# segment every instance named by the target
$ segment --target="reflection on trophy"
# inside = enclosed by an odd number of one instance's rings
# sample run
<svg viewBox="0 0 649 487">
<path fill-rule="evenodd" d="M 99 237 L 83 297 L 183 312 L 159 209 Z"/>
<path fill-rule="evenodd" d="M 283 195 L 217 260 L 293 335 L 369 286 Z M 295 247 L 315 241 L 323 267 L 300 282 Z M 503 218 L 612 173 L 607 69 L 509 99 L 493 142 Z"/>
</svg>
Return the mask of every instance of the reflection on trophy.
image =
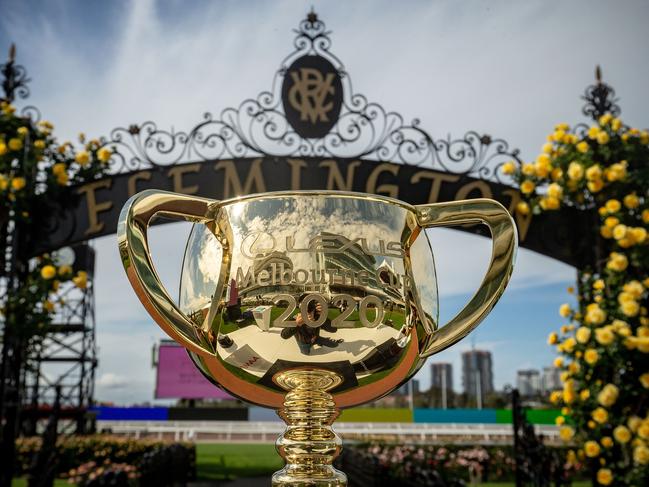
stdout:
<svg viewBox="0 0 649 487">
<path fill-rule="evenodd" d="M 346 476 L 331 465 L 343 443 L 330 427 L 342 408 L 351 407 L 382 397 L 400 386 L 419 370 L 427 357 L 456 343 L 478 325 L 496 303 L 509 280 L 517 245 L 515 225 L 507 211 L 496 201 L 481 199 L 415 206 L 382 196 L 339 192 L 280 192 L 218 201 L 158 191 L 146 191 L 131 198 L 122 211 L 118 231 L 121 256 L 131 284 L 152 318 L 174 339 L 187 348 L 195 364 L 208 379 L 234 396 L 258 405 L 277 409 L 288 427 L 276 446 L 287 465 L 273 476 L 273 486 L 346 486 Z M 478 292 L 451 322 L 439 327 L 437 285 L 433 255 L 425 227 L 483 223 L 491 230 L 493 249 L 490 266 Z M 188 240 L 183 263 L 179 304 L 172 300 L 157 277 L 147 245 L 147 228 L 155 215 L 180 218 L 196 222 Z"/>
</svg>

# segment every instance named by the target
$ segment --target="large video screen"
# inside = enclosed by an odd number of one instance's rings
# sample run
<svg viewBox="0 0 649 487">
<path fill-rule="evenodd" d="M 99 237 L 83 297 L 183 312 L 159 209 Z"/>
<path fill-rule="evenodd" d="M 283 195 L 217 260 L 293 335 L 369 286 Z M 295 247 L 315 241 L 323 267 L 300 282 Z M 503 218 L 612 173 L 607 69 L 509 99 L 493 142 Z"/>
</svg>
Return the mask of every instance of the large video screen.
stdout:
<svg viewBox="0 0 649 487">
<path fill-rule="evenodd" d="M 155 399 L 208 399 L 231 398 L 228 394 L 208 381 L 195 367 L 184 348 L 174 343 L 162 342 L 159 347 L 155 395 Z"/>
</svg>

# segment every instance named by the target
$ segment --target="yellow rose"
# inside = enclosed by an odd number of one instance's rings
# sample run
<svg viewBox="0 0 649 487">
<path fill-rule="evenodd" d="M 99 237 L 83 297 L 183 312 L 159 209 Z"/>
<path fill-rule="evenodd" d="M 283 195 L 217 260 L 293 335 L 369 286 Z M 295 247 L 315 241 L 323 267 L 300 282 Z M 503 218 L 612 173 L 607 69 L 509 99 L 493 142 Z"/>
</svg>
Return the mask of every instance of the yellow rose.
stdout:
<svg viewBox="0 0 649 487">
<path fill-rule="evenodd" d="M 627 421 L 627 425 L 632 432 L 636 432 L 642 422 L 641 418 L 640 418 L 636 416 L 631 416 Z"/>
<path fill-rule="evenodd" d="M 42 278 L 46 280 L 48 280 L 52 279 L 57 276 L 56 275 L 56 268 L 51 265 L 47 265 L 42 268 L 40 273 Z"/>
<path fill-rule="evenodd" d="M 606 226 L 601 226 L 600 229 L 600 233 L 602 237 L 606 239 L 610 239 L 613 238 L 613 232 L 611 228 Z"/>
<path fill-rule="evenodd" d="M 582 141 L 577 144 L 576 145 L 577 150 L 581 153 L 585 153 L 588 151 L 589 147 L 588 143 L 586 141 Z"/>
<path fill-rule="evenodd" d="M 112 155 L 112 151 L 111 149 L 106 147 L 103 147 L 97 151 L 97 157 L 101 163 L 107 163 L 110 159 Z M 507 172 L 504 174 L 511 174 L 514 172 L 512 171 L 511 173 L 507 173 Z M 504 166 L 503 168 L 503 173 L 504 171 Z M 514 169 L 515 171 L 515 166 Z"/>
<path fill-rule="evenodd" d="M 586 323 L 594 325 L 598 325 L 602 323 L 606 320 L 606 312 L 599 307 L 596 303 L 592 303 L 595 305 L 590 305 L 588 306 L 585 318 Z"/>
<path fill-rule="evenodd" d="M 604 186 L 604 182 L 601 180 L 595 180 L 593 181 L 589 181 L 587 184 L 588 189 L 592 192 L 595 193 L 600 191 L 602 190 Z"/>
<path fill-rule="evenodd" d="M 644 211 L 643 209 L 641 216 L 644 223 L 649 223 L 649 209 L 645 209 Z"/>
<path fill-rule="evenodd" d="M 609 327 L 602 327 L 604 328 L 599 328 L 595 330 L 595 335 L 596 341 L 602 345 L 608 345 L 613 342 L 615 337 L 613 333 Z"/>
<path fill-rule="evenodd" d="M 611 437 L 606 436 L 601 438 L 600 442 L 603 447 L 608 449 L 612 447 L 614 443 Z"/>
<path fill-rule="evenodd" d="M 587 327 L 582 326 L 578 328 L 575 334 L 576 338 L 576 339 L 579 343 L 584 344 L 588 342 L 590 338 L 591 334 L 591 330 Z"/>
<path fill-rule="evenodd" d="M 562 391 L 560 391 L 556 390 L 551 393 L 549 399 L 552 404 L 557 404 L 561 399 L 562 395 Z"/>
<path fill-rule="evenodd" d="M 535 184 L 531 181 L 530 180 L 526 180 L 521 183 L 520 188 L 521 192 L 525 194 L 529 194 L 533 192 L 535 188 Z"/>
<path fill-rule="evenodd" d="M 58 175 L 66 172 L 66 164 L 62 162 L 61 162 L 54 164 L 52 167 L 52 172 L 53 174 L 58 176 Z"/>
<path fill-rule="evenodd" d="M 635 209 L 636 208 L 640 205 L 640 201 L 637 195 L 635 194 L 627 194 L 623 199 L 624 204 L 627 208 L 631 209 Z"/>
<path fill-rule="evenodd" d="M 601 407 L 597 407 L 591 414 L 593 420 L 600 424 L 605 424 L 608 419 L 608 412 L 603 408 Z"/>
<path fill-rule="evenodd" d="M 586 455 L 587 456 L 591 458 L 597 457 L 600 453 L 601 450 L 599 445 L 596 441 L 588 440 L 584 445 L 584 451 Z"/>
<path fill-rule="evenodd" d="M 615 428 L 613 432 L 613 436 L 617 442 L 622 443 L 620 444 L 625 444 L 629 442 L 631 438 L 631 433 L 627 427 L 620 425 Z"/>
<path fill-rule="evenodd" d="M 627 233 L 627 226 L 623 224 L 619 224 L 614 227 L 613 232 L 613 237 L 617 240 L 619 240 L 624 239 Z"/>
<path fill-rule="evenodd" d="M 603 468 L 598 470 L 597 475 L 597 482 L 602 485 L 609 485 L 612 483 L 613 479 L 613 475 L 611 470 L 609 469 Z"/>
<path fill-rule="evenodd" d="M 633 317 L 637 316 L 640 310 L 640 305 L 635 301 L 628 301 L 621 304 L 620 307 L 621 312 L 626 316 Z"/>
<path fill-rule="evenodd" d="M 559 429 L 559 435 L 561 439 L 565 442 L 570 441 L 574 436 L 574 430 L 569 426 L 563 426 L 563 427 Z"/>
<path fill-rule="evenodd" d="M 549 197 L 558 198 L 558 199 L 562 198 L 563 194 L 563 189 L 560 185 L 556 183 L 553 183 L 548 186 L 547 190 L 547 194 Z"/>
<path fill-rule="evenodd" d="M 53 310 L 54 312 L 54 303 L 48 300 L 47 300 L 43 303 L 43 307 L 47 312 L 51 313 Z"/>
<path fill-rule="evenodd" d="M 599 180 L 602 176 L 602 172 L 601 167 L 597 164 L 595 164 L 587 169 L 586 172 L 586 178 L 590 181 Z"/>
<path fill-rule="evenodd" d="M 570 162 L 567 173 L 569 178 L 574 181 L 577 181 L 583 178 L 584 174 L 584 168 L 580 163 L 576 162 Z"/>
<path fill-rule="evenodd" d="M 637 433 L 640 438 L 645 439 L 649 439 L 649 420 L 643 420 L 639 425 L 637 429 Z"/>
<path fill-rule="evenodd" d="M 572 311 L 569 304 L 565 303 L 560 306 L 559 311 L 560 316 L 565 317 L 569 317 L 572 312 Z"/>
<path fill-rule="evenodd" d="M 559 208 L 560 206 L 560 200 L 556 198 L 548 196 L 541 199 L 540 203 L 539 203 L 542 209 L 547 210 L 555 210 Z"/>
<path fill-rule="evenodd" d="M 609 257 L 607 264 L 607 268 L 611 270 L 620 272 L 625 270 L 628 265 L 628 261 L 627 257 L 623 254 L 615 252 L 612 252 Z"/>
<path fill-rule="evenodd" d="M 535 168 L 533 164 L 529 163 L 523 163 L 521 167 L 521 173 L 527 176 L 531 176 L 535 175 Z"/>
<path fill-rule="evenodd" d="M 11 180 L 11 186 L 13 190 L 18 191 L 22 190 L 26 185 L 26 181 L 25 178 L 21 177 L 16 177 Z"/>
<path fill-rule="evenodd" d="M 58 269 L 58 275 L 63 277 L 72 274 L 73 270 L 71 266 L 69 265 L 60 265 Z"/>
<path fill-rule="evenodd" d="M 516 207 L 516 211 L 522 215 L 528 215 L 530 212 L 530 208 L 527 202 L 522 201 L 518 203 Z"/>
<path fill-rule="evenodd" d="M 557 416 L 555 419 L 555 424 L 558 426 L 562 426 L 564 423 L 565 425 L 565 417 L 563 416 Z"/>
<path fill-rule="evenodd" d="M 644 242 L 647 237 L 647 231 L 645 228 L 639 227 L 635 227 L 631 229 L 630 230 L 630 231 L 633 237 L 633 240 L 638 243 L 644 243 Z"/>
<path fill-rule="evenodd" d="M 17 138 L 11 138 L 8 143 L 8 147 L 13 151 L 18 151 L 23 148 L 23 143 L 21 139 Z"/>
<path fill-rule="evenodd" d="M 601 129 L 597 126 L 591 126 L 588 131 L 587 134 L 590 139 L 596 139 Z"/>
<path fill-rule="evenodd" d="M 550 345 L 555 345 L 558 341 L 558 336 L 556 332 L 553 332 L 549 334 L 547 342 Z"/>
<path fill-rule="evenodd" d="M 542 152 L 548 154 L 552 152 L 553 146 L 551 143 L 545 143 L 542 147 Z"/>
<path fill-rule="evenodd" d="M 79 165 L 84 166 L 88 164 L 90 160 L 89 152 L 85 151 L 79 151 L 75 156 L 75 160 Z"/>
<path fill-rule="evenodd" d="M 608 124 L 612 119 L 613 118 L 611 114 L 609 113 L 603 114 L 605 115 L 600 116 L 598 121 L 600 125 L 604 126 Z"/>
<path fill-rule="evenodd" d="M 609 407 L 615 403 L 619 395 L 619 389 L 613 384 L 607 384 L 600 392 L 597 397 L 598 403 L 605 407 Z"/>
<path fill-rule="evenodd" d="M 638 299 L 641 297 L 644 291 L 644 286 L 637 280 L 633 280 L 623 285 L 623 291 L 633 296 L 633 298 Z"/>
<path fill-rule="evenodd" d="M 635 447 L 633 452 L 633 456 L 634 462 L 641 465 L 645 465 L 649 463 L 649 448 L 643 445 L 638 445 L 640 446 Z"/>
<path fill-rule="evenodd" d="M 503 164 L 501 169 L 504 174 L 509 175 L 513 174 L 516 170 L 516 166 L 514 162 L 513 161 L 509 161 Z M 98 152 L 98 156 L 99 158 L 99 154 Z"/>
<path fill-rule="evenodd" d="M 610 140 L 610 138 L 607 132 L 603 131 L 602 131 L 598 133 L 597 138 L 597 142 L 601 145 L 607 144 Z"/>
<path fill-rule="evenodd" d="M 559 180 L 563 176 L 563 172 L 561 168 L 554 168 L 551 172 L 551 177 L 553 181 L 555 181 Z"/>
<path fill-rule="evenodd" d="M 45 141 L 41 139 L 39 139 L 34 142 L 34 147 L 39 150 L 43 150 L 45 147 Z"/>
<path fill-rule="evenodd" d="M 579 394 L 580 398 L 582 401 L 586 401 L 590 396 L 590 391 L 587 389 L 583 389 Z"/>
<path fill-rule="evenodd" d="M 563 358 L 561 357 L 556 357 L 553 362 L 553 365 L 557 368 L 561 368 L 563 365 Z"/>
<path fill-rule="evenodd" d="M 602 290 L 605 288 L 605 284 L 603 280 L 601 279 L 597 279 L 597 280 L 593 282 L 593 289 L 598 290 Z"/>
<path fill-rule="evenodd" d="M 67 184 L 69 180 L 69 177 L 67 173 L 65 172 L 61 173 L 56 176 L 57 183 L 62 186 Z"/>
<path fill-rule="evenodd" d="M 576 343 L 575 339 L 571 337 L 568 337 L 562 344 L 562 349 L 567 353 L 571 353 L 575 347 Z"/>
<path fill-rule="evenodd" d="M 83 271 L 79 271 L 75 277 L 72 280 L 76 287 L 80 288 L 81 289 L 86 289 L 87 285 L 87 272 Z"/>
<path fill-rule="evenodd" d="M 649 372 L 647 373 L 645 373 L 640 376 L 639 379 L 641 383 L 644 388 L 649 389 Z"/>
<path fill-rule="evenodd" d="M 622 124 L 621 120 L 618 118 L 613 118 L 615 119 L 611 120 L 611 126 L 612 130 L 616 132 L 621 128 Z"/>
<path fill-rule="evenodd" d="M 614 213 L 620 210 L 621 208 L 621 204 L 618 200 L 614 199 L 609 199 L 605 204 L 606 209 L 610 212 L 608 213 Z"/>
<path fill-rule="evenodd" d="M 587 349 L 584 353 L 584 359 L 588 364 L 593 365 L 598 361 L 599 355 L 596 349 Z"/>
</svg>

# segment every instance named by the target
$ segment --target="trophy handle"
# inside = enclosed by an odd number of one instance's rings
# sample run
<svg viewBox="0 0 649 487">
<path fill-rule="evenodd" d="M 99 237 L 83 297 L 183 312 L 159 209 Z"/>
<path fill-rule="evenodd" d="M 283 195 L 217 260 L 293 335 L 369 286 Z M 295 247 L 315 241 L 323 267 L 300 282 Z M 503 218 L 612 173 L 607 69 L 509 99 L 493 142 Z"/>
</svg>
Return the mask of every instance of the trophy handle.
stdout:
<svg viewBox="0 0 649 487">
<path fill-rule="evenodd" d="M 130 282 L 142 304 L 160 327 L 173 339 L 191 351 L 204 355 L 214 355 L 216 350 L 213 337 L 209 329 L 201 328 L 187 317 L 178 307 L 169 295 L 160 280 L 151 258 L 147 232 L 149 224 L 154 216 L 163 216 L 200 223 L 212 220 L 207 217 L 209 207 L 214 204 L 215 200 L 155 190 L 146 190 L 135 195 L 126 202 L 120 214 L 117 233 L 120 256 Z"/>
<path fill-rule="evenodd" d="M 425 227 L 449 226 L 480 223 L 489 227 L 493 241 L 491 260 L 488 269 L 479 289 L 463 309 L 445 325 L 434 332 L 421 354 L 423 359 L 452 345 L 466 336 L 482 321 L 495 305 L 504 291 L 512 272 L 517 246 L 517 235 L 515 223 L 506 208 L 496 201 L 489 199 L 472 199 L 416 206 L 418 224 Z"/>
</svg>

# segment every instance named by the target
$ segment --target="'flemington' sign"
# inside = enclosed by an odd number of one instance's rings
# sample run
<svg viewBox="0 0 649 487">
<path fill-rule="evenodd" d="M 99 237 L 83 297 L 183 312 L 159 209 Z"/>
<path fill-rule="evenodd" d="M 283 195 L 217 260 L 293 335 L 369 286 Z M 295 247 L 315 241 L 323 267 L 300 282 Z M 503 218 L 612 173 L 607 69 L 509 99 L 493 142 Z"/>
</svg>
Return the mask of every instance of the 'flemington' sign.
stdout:
<svg viewBox="0 0 649 487">
<path fill-rule="evenodd" d="M 515 215 L 521 246 L 572 264 L 580 262 L 568 244 L 577 229 L 566 224 L 564 219 L 554 218 L 550 215 L 530 217 L 515 213 L 514 208 L 521 198 L 518 190 L 505 185 L 461 175 L 429 170 L 414 166 L 364 160 L 305 158 L 247 158 L 236 160 L 206 161 L 138 171 L 118 175 L 80 186 L 77 190 L 80 199 L 74 215 L 49 237 L 48 247 L 52 248 L 115 233 L 120 210 L 126 199 L 140 191 L 153 188 L 222 200 L 240 195 L 271 191 L 294 190 L 340 190 L 381 194 L 415 204 L 483 197 L 497 199 Z M 482 234 L 486 231 L 482 226 L 471 226 L 465 230 Z"/>
</svg>

